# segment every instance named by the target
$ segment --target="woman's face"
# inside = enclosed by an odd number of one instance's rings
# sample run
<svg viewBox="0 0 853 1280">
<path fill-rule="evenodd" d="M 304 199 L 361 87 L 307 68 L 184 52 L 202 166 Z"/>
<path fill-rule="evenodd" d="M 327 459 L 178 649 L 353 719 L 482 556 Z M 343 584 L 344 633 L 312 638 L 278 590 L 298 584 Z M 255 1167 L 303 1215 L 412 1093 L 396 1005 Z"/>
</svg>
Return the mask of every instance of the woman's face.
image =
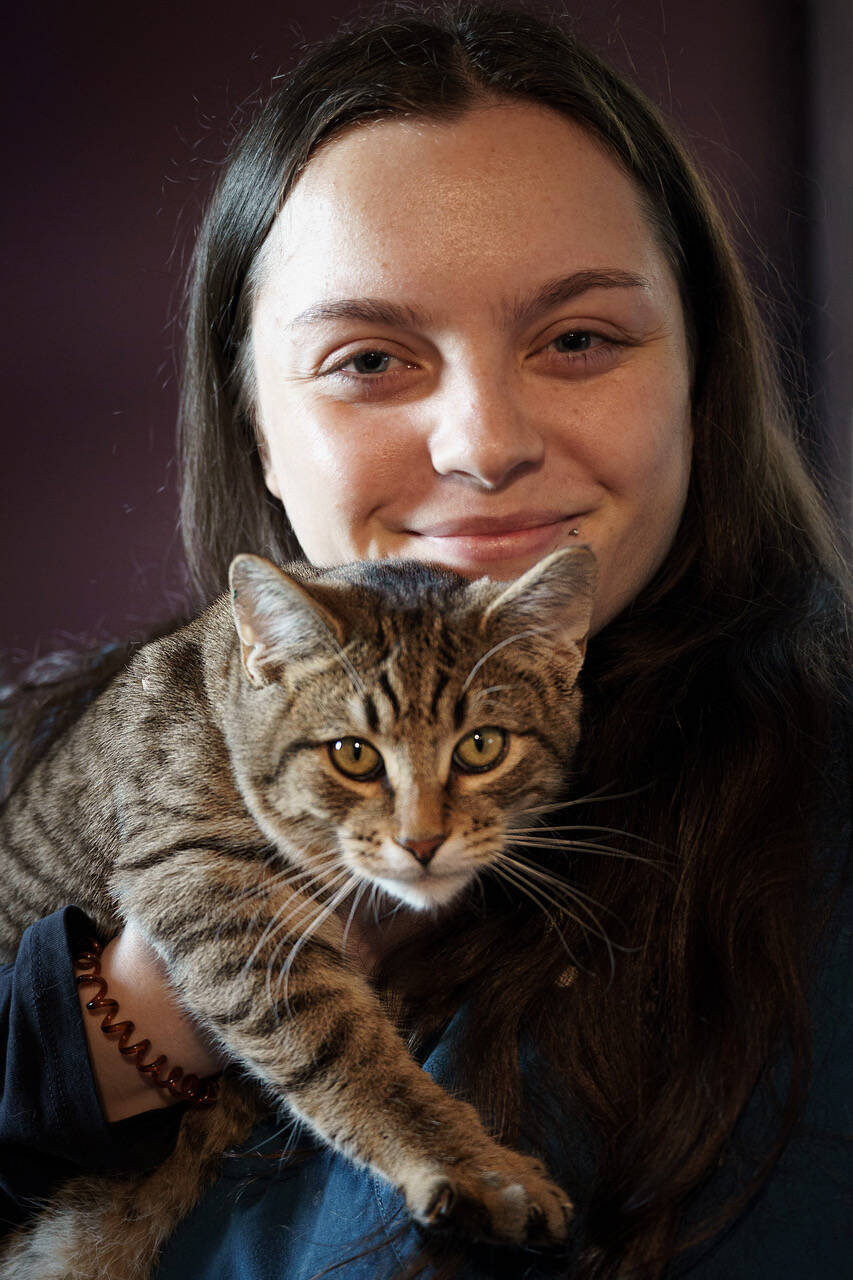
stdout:
<svg viewBox="0 0 853 1280">
<path fill-rule="evenodd" d="M 473 109 L 454 124 L 395 119 L 355 128 L 317 153 L 300 177 L 263 250 L 253 330 L 258 412 L 267 485 L 281 499 L 305 554 L 317 565 L 391 556 L 438 562 L 471 577 L 513 578 L 557 547 L 587 542 L 598 556 L 600 581 L 594 626 L 603 626 L 649 581 L 672 544 L 686 497 L 691 449 L 688 352 L 677 283 L 650 229 L 631 181 L 584 130 L 546 108 L 523 103 Z"/>
</svg>

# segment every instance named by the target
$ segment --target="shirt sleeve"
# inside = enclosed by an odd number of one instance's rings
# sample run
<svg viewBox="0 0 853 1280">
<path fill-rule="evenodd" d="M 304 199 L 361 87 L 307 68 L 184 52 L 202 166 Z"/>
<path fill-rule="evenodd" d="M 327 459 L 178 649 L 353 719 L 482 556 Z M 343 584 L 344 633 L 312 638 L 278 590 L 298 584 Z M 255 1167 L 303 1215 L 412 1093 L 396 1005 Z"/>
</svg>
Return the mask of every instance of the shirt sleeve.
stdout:
<svg viewBox="0 0 853 1280">
<path fill-rule="evenodd" d="M 76 908 L 68 907 L 31 925 L 23 936 L 15 963 L 0 967 L 0 1231 L 24 1221 L 65 1179 L 83 1173 L 143 1171 L 158 1165 L 173 1149 L 183 1107 L 157 1108 L 113 1124 L 106 1122 L 95 1087 L 73 971 L 72 954 L 93 928 L 85 915 Z"/>
</svg>

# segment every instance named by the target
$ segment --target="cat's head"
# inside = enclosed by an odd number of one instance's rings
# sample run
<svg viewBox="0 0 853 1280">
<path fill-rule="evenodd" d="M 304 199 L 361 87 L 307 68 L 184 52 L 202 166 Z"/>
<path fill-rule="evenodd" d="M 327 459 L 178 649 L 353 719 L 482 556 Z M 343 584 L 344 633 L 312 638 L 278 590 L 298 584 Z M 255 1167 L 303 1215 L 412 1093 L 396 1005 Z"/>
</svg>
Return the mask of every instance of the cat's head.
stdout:
<svg viewBox="0 0 853 1280">
<path fill-rule="evenodd" d="M 595 559 L 586 546 L 555 551 L 515 582 L 470 581 L 452 572 L 411 561 L 367 562 L 325 570 L 293 565 L 284 571 L 257 556 L 241 555 L 231 565 L 232 608 L 241 657 L 227 736 L 241 788 L 258 824 L 288 855 L 331 885 L 371 883 L 417 910 L 434 910 L 453 900 L 505 845 L 507 826 L 523 812 L 554 798 L 561 788 L 578 739 L 580 698 L 577 686 L 595 587 Z"/>
</svg>

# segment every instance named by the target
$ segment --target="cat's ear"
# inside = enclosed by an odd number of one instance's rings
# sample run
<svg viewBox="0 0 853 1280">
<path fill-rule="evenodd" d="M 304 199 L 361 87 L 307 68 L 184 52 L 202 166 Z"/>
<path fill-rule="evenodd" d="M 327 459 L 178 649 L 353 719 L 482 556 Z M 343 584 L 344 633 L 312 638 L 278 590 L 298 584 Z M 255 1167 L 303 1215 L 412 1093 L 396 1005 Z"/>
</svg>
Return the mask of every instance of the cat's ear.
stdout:
<svg viewBox="0 0 853 1280">
<path fill-rule="evenodd" d="M 314 650 L 344 643 L 344 628 L 340 619 L 311 594 L 310 586 L 265 558 L 243 553 L 232 561 L 229 571 L 232 613 L 240 642 L 243 665 L 250 680 L 256 686 L 267 684 L 276 679 L 284 663 L 296 654 L 304 658 Z"/>
<path fill-rule="evenodd" d="M 574 546 L 553 552 L 508 585 L 497 583 L 490 584 L 492 594 L 484 609 L 482 627 L 490 633 L 512 634 L 527 631 L 535 633 L 546 631 L 556 635 L 561 643 L 571 643 L 584 653 L 597 582 L 597 561 L 591 549 L 586 546 Z"/>
</svg>

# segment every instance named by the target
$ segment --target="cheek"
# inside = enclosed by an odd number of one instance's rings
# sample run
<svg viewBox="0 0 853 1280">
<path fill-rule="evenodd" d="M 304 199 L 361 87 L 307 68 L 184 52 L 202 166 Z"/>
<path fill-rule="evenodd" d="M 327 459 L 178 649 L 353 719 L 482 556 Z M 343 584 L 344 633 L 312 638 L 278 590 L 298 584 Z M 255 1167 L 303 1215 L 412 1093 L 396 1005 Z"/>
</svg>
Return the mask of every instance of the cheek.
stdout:
<svg viewBox="0 0 853 1280">
<path fill-rule="evenodd" d="M 376 501 L 380 477 L 367 440 L 356 435 L 346 439 L 315 417 L 303 416 L 283 429 L 267 428 L 266 439 L 276 488 L 303 550 L 313 559 L 315 549 L 319 555 L 337 543 L 342 535 L 348 537 Z"/>
<path fill-rule="evenodd" d="M 659 509 L 661 523 L 668 526 L 680 518 L 686 496 L 692 457 L 692 430 L 689 399 L 686 395 L 664 405 L 648 426 L 648 445 L 642 452 L 642 459 L 638 469 L 653 509 Z"/>
<path fill-rule="evenodd" d="M 599 419 L 599 454 L 602 477 L 616 495 L 653 518 L 651 522 L 669 525 L 673 509 L 680 512 L 686 492 L 692 446 L 688 384 L 677 369 L 665 374 L 626 386 L 603 420 Z"/>
<path fill-rule="evenodd" d="M 632 442 L 623 459 L 622 475 L 623 490 L 636 506 L 652 514 L 654 521 L 668 525 L 673 508 L 679 513 L 684 500 L 691 459 L 692 441 L 689 423 L 683 418 L 677 418 L 668 422 L 648 423 L 642 435 Z"/>
<path fill-rule="evenodd" d="M 607 444 L 599 452 L 598 477 L 609 493 L 605 518 L 600 529 L 601 542 L 596 548 L 599 558 L 600 582 L 593 627 L 596 632 L 629 602 L 649 582 L 666 557 L 676 534 L 687 494 L 691 463 L 692 440 L 687 393 L 679 395 L 677 384 L 671 393 L 635 397 L 631 412 L 624 403 L 620 415 L 611 421 L 621 423 L 621 430 L 602 427 L 600 441 Z"/>
<path fill-rule="evenodd" d="M 342 561 L 388 553 L 384 516 L 400 502 L 401 495 L 412 495 L 427 484 L 428 458 L 406 421 L 386 412 L 375 418 L 349 413 L 344 421 L 325 407 L 315 407 L 302 414 L 297 429 L 290 425 L 286 431 L 268 431 L 267 440 L 281 498 L 304 552 L 316 563 Z"/>
</svg>

